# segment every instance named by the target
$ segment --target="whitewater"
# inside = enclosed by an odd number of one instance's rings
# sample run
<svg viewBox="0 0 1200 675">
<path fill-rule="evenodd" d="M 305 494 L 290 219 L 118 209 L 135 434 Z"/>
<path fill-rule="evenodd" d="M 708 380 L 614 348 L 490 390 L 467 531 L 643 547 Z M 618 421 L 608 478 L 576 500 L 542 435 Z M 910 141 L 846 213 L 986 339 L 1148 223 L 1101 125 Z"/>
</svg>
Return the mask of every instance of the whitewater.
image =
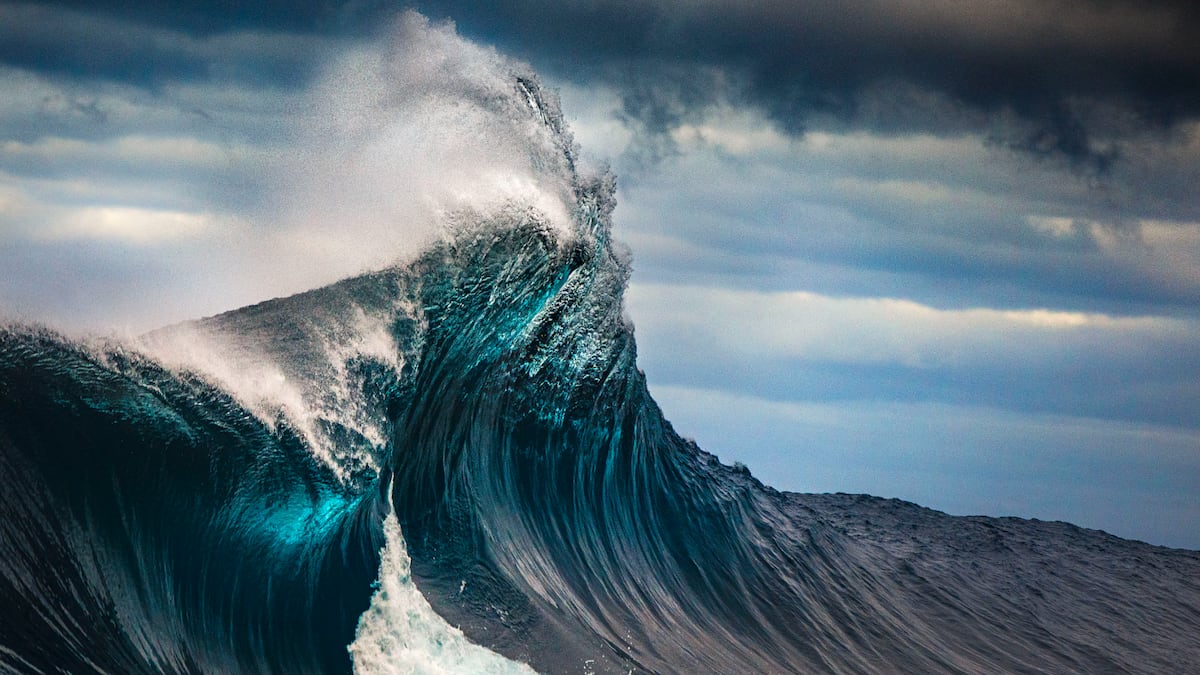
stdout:
<svg viewBox="0 0 1200 675">
<path fill-rule="evenodd" d="M 371 67 L 405 80 L 406 91 L 490 138 L 489 162 L 468 162 L 469 142 L 447 133 L 437 145 L 463 170 L 403 171 L 431 200 L 395 210 L 367 201 L 388 216 L 437 220 L 388 263 L 303 292 L 128 338 L 71 337 L 40 326 L 5 324 L 0 334 L 0 673 L 723 673 L 1200 672 L 1200 552 L 1157 547 L 1062 523 L 948 515 L 903 502 L 859 495 L 800 495 L 773 490 L 740 466 L 728 466 L 676 433 L 650 395 L 637 365 L 635 331 L 623 307 L 632 254 L 612 237 L 616 179 L 603 167 L 585 168 L 555 98 L 528 67 L 469 45 L 447 28 L 407 14 L 401 37 L 454 57 L 425 58 L 420 74 L 374 54 Z M 433 143 L 408 133 L 418 102 L 381 97 L 372 106 L 399 107 L 408 121 L 388 133 L 395 142 Z M 343 219 L 301 202 L 304 217 Z M 363 249 L 396 249 L 389 241 L 368 240 Z M 363 127 L 361 108 L 340 117 Z"/>
</svg>

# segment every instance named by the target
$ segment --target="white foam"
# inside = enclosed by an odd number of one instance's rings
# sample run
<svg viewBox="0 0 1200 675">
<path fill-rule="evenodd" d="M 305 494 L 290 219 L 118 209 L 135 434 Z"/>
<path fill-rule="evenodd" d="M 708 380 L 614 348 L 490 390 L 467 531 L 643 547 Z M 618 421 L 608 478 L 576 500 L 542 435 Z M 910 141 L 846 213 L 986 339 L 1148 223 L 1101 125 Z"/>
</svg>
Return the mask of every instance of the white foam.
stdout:
<svg viewBox="0 0 1200 675">
<path fill-rule="evenodd" d="M 323 360 L 305 365 L 314 371 L 311 383 L 290 377 L 276 356 L 220 332 L 214 333 L 184 324 L 163 332 L 133 339 L 135 346 L 152 354 L 165 366 L 177 372 L 194 372 L 220 387 L 248 411 L 273 430 L 282 419 L 299 434 L 314 457 L 329 467 L 343 481 L 349 480 L 353 467 L 381 470 L 379 458 L 391 432 L 385 412 L 369 404 L 349 366 L 352 359 L 365 357 L 390 369 L 397 379 L 403 366 L 403 358 L 393 335 L 388 331 L 393 315 L 385 312 L 381 315 L 371 314 L 359 307 L 352 307 L 347 323 L 313 328 L 311 338 L 318 341 Z M 331 422 L 364 438 L 374 448 L 366 449 L 338 442 L 326 432 L 325 422 Z M 398 304 L 396 312 L 412 311 Z"/>
<path fill-rule="evenodd" d="M 273 428 L 282 414 L 301 435 L 316 454 L 327 452 L 326 447 L 313 432 L 311 407 L 305 402 L 301 388 L 286 376 L 280 367 L 264 354 L 243 350 L 235 352 L 220 344 L 220 339 L 186 325 L 171 328 L 168 334 L 134 339 L 135 346 L 148 352 L 167 368 L 177 372 L 191 371 L 216 384 L 261 421 Z"/>
<path fill-rule="evenodd" d="M 410 569 L 411 563 L 397 518 L 390 512 L 384 522 L 386 543 L 383 549 L 378 588 L 367 611 L 360 618 L 355 641 L 349 646 L 355 672 L 365 675 L 418 675 L 480 673 L 496 673 L 531 674 L 535 672 L 528 665 L 510 660 L 469 641 L 459 629 L 450 625 L 435 612 L 412 581 Z"/>
</svg>

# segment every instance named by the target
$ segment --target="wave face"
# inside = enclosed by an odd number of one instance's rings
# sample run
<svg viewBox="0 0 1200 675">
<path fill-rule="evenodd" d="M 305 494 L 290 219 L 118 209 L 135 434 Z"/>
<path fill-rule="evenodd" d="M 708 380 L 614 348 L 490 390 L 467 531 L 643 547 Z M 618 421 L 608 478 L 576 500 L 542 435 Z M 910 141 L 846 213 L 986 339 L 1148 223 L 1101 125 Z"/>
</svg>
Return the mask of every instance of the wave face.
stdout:
<svg viewBox="0 0 1200 675">
<path fill-rule="evenodd" d="M 572 189 L 570 230 L 519 204 L 480 214 L 462 213 L 448 237 L 405 264 L 320 289 L 152 333 L 133 344 L 76 342 L 44 330 L 11 326 L 0 332 L 0 667 L 8 672 L 523 672 L 529 667 L 544 672 L 1176 672 L 1200 669 L 1200 553 L 1158 548 L 1059 523 L 945 516 L 910 504 L 864 497 L 786 494 L 764 487 L 743 468 L 726 466 L 676 434 L 648 393 L 622 302 L 629 255 L 611 240 L 612 177 L 576 175 L 570 141 L 555 105 L 529 75 L 519 76 L 511 92 L 555 138 Z"/>
</svg>

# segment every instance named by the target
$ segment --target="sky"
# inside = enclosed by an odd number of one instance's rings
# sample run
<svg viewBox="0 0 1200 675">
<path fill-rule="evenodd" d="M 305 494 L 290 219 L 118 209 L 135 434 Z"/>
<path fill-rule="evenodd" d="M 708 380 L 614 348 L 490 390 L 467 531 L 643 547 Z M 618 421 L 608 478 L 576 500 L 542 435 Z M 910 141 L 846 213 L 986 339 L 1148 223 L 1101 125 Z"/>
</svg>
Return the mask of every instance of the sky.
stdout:
<svg viewBox="0 0 1200 675">
<path fill-rule="evenodd" d="M 429 240 L 427 222 L 451 206 L 516 189 L 535 201 L 545 196 L 495 129 L 445 93 L 447 72 L 512 58 L 526 62 L 557 92 L 585 159 L 610 165 L 619 179 L 614 231 L 633 251 L 634 271 L 626 301 L 651 391 L 679 432 L 780 490 L 865 493 L 905 499 L 947 512 L 1062 520 L 1157 544 L 1200 549 L 1200 70 L 1200 10 L 1183 1 L 1061 0 L 636 1 L 374 2 L 193 2 L 0 3 L 0 316 L 78 331 L 131 333 L 309 288 L 387 263 Z"/>
</svg>

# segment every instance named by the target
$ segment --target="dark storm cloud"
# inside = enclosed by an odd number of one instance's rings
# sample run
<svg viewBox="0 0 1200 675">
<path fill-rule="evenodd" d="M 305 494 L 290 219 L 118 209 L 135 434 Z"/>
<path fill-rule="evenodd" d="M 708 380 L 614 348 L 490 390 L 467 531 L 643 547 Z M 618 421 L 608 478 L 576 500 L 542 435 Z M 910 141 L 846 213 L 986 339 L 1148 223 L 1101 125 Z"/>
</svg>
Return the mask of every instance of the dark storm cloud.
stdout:
<svg viewBox="0 0 1200 675">
<path fill-rule="evenodd" d="M 455 19 L 463 33 L 498 45 L 557 75 L 583 83 L 605 82 L 620 90 L 627 121 L 648 139 L 663 140 L 663 132 L 703 113 L 705 105 L 720 102 L 757 105 L 784 129 L 797 134 L 814 126 L 845 125 L 885 132 L 981 132 L 994 143 L 1104 171 L 1121 153 L 1121 139 L 1147 129 L 1162 131 L 1200 114 L 1200 11 L 1174 0 L 1142 3 L 1113 0 L 1005 0 L 998 2 L 875 0 L 791 2 L 651 2 L 519 0 L 505 3 L 430 0 L 416 3 L 427 15 Z M 0 61 L 32 70 L 150 84 L 178 78 L 237 77 L 255 82 L 302 82 L 322 56 L 310 41 L 278 39 L 280 34 L 336 39 L 369 34 L 400 6 L 381 2 L 191 2 L 70 2 L 51 4 L 0 4 Z"/>
<path fill-rule="evenodd" d="M 618 84 L 624 91 L 626 113 L 642 120 L 649 130 L 672 125 L 695 111 L 697 100 L 757 104 L 784 128 L 797 134 L 815 123 L 862 124 L 881 131 L 980 129 L 996 142 L 1038 154 L 1060 156 L 1102 169 L 1120 152 L 1111 142 L 1143 128 L 1162 130 L 1200 113 L 1200 15 L 1185 2 L 1066 1 L 928 2 L 857 0 L 850 2 L 614 2 L 564 3 L 536 0 L 489 4 L 434 0 L 422 4 L 422 10 L 454 18 L 464 32 L 492 40 L 561 75 L 584 81 L 599 77 Z"/>
<path fill-rule="evenodd" d="M 160 26 L 172 27 L 191 34 L 206 35 L 234 30 L 251 29 L 283 30 L 298 32 L 355 32 L 384 7 L 384 2 L 332 2 L 325 0 L 261 0 L 249 3 L 236 0 L 177 0 L 169 2 L 114 0 L 66 0 L 54 3 L 58 6 L 91 12 L 98 12 L 120 19 Z"/>
<path fill-rule="evenodd" d="M 173 81 L 231 80 L 274 86 L 293 86 L 305 83 L 326 56 L 335 36 L 312 32 L 289 32 L 294 22 L 238 22 L 216 17 L 201 29 L 192 25 L 187 15 L 176 16 L 177 21 L 166 21 L 170 16 L 148 8 L 145 13 L 128 11 L 105 13 L 103 5 L 86 9 L 44 4 L 0 3 L 0 63 L 36 72 L 83 81 L 99 79 L 155 88 Z"/>
</svg>

